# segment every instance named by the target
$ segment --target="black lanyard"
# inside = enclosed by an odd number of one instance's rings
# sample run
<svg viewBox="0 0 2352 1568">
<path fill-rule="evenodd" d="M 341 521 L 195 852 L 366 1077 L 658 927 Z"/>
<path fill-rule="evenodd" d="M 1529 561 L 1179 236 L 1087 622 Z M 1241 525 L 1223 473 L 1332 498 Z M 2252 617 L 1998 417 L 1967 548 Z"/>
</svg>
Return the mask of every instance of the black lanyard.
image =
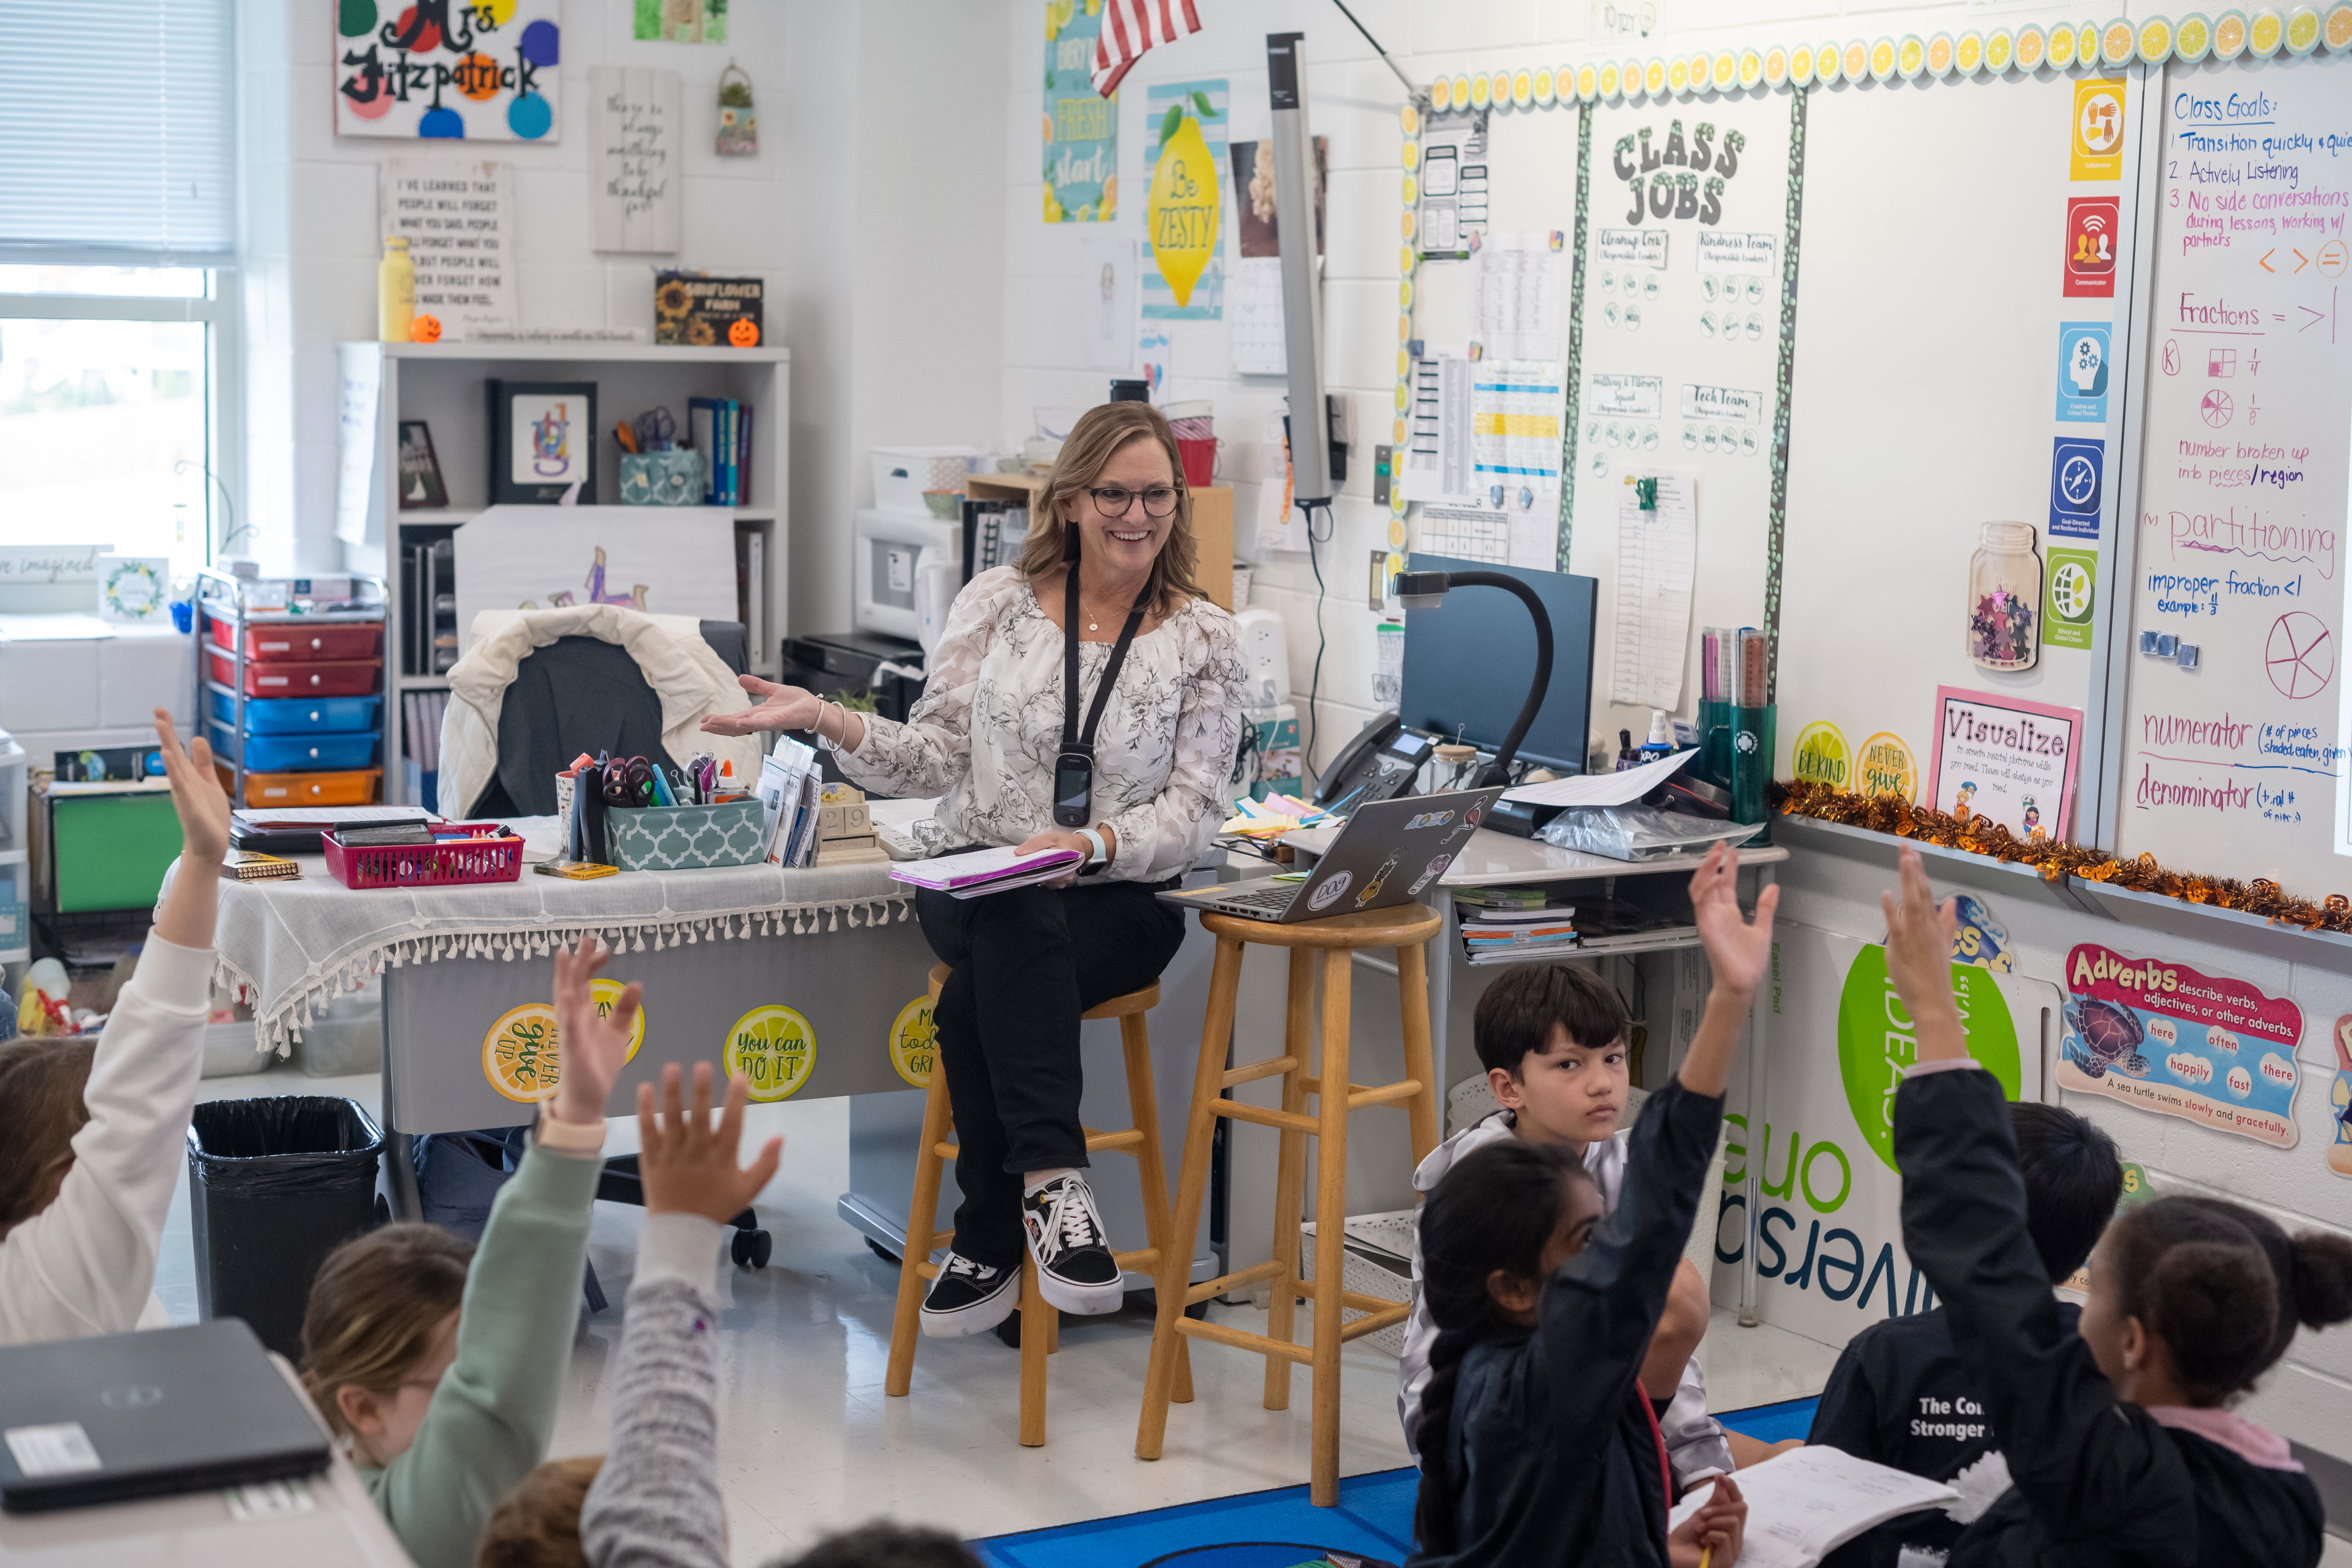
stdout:
<svg viewBox="0 0 2352 1568">
<path fill-rule="evenodd" d="M 1146 612 L 1148 591 L 1136 601 L 1099 676 L 1097 689 L 1081 731 L 1077 713 L 1080 640 L 1076 623 L 1080 614 L 1078 563 L 1074 552 L 1067 566 L 1065 629 L 1065 713 L 1060 752 L 1056 759 L 1053 815 L 1057 826 L 1081 827 L 1090 823 L 1094 738 L 1125 657 Z"/>
</svg>

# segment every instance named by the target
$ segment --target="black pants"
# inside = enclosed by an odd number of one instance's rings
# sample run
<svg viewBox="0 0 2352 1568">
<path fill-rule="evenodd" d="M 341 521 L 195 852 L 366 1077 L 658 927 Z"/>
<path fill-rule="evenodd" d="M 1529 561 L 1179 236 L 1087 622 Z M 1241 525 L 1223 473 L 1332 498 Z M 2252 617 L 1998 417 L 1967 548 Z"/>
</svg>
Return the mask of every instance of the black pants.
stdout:
<svg viewBox="0 0 2352 1568">
<path fill-rule="evenodd" d="M 1024 1172 L 1089 1164 L 1079 1112 L 1083 1081 L 1079 1046 L 1080 1016 L 1086 1010 L 1154 982 L 1181 944 L 1182 912 L 1156 902 L 1151 884 L 1083 881 L 1062 890 L 1035 886 L 961 901 L 943 892 L 919 890 L 915 908 L 927 942 L 950 970 L 935 1007 L 937 1036 L 961 1146 L 955 1174 L 963 1197 L 955 1217 L 956 1249 L 979 1263 L 1003 1268 L 1017 1267 L 1024 1246 L 1020 1210 Z"/>
</svg>

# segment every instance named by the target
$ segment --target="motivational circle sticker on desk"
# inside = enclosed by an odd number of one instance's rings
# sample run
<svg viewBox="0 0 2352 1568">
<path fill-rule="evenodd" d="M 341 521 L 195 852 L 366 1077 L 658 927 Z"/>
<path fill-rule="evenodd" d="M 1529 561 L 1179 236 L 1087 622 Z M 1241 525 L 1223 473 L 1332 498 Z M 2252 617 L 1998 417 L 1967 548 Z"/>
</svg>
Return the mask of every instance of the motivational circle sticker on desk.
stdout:
<svg viewBox="0 0 2352 1568">
<path fill-rule="evenodd" d="M 803 1088 L 813 1073 L 815 1049 L 814 1029 L 796 1010 L 780 1005 L 757 1007 L 738 1019 L 729 1031 L 724 1063 L 729 1075 L 740 1073 L 746 1078 L 751 1100 L 765 1102 L 788 1099 Z"/>
<path fill-rule="evenodd" d="M 893 1066 L 904 1081 L 917 1088 L 928 1088 L 938 1058 L 937 1038 L 933 1000 L 926 994 L 910 1001 L 898 1013 L 890 1030 L 888 1043 Z"/>
<path fill-rule="evenodd" d="M 493 1024 L 484 1039 L 483 1066 L 486 1080 L 503 1097 L 519 1103 L 539 1103 L 553 1098 L 561 1082 L 561 1057 L 555 1010 L 550 1002 L 532 1002 L 509 1010 Z M 608 1016 L 626 988 L 621 982 L 599 978 L 590 986 L 600 1017 Z M 646 1020 L 642 1005 L 632 1023 L 625 1062 L 633 1059 L 643 1045 Z"/>
</svg>

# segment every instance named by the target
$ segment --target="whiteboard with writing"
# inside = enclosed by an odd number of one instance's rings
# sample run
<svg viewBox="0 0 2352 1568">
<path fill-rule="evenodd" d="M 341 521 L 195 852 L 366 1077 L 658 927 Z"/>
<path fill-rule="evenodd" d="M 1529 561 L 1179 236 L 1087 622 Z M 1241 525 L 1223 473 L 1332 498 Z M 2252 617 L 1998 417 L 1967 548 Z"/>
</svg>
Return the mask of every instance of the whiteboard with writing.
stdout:
<svg viewBox="0 0 2352 1568">
<path fill-rule="evenodd" d="M 2347 427 L 2352 427 L 2351 148 L 2352 59 L 2317 57 L 2171 68 L 2166 73 L 2135 574 L 2116 848 L 2189 873 L 2277 881 L 2285 891 L 2315 899 L 2352 888 L 2352 868 L 2328 857 L 2352 854 L 2352 801 L 2347 800 L 2344 740 L 2352 731 L 2346 655 Z"/>
<path fill-rule="evenodd" d="M 592 109 L 593 248 L 601 252 L 676 253 L 682 242 L 681 79 L 677 71 L 596 66 L 590 70 Z"/>
</svg>

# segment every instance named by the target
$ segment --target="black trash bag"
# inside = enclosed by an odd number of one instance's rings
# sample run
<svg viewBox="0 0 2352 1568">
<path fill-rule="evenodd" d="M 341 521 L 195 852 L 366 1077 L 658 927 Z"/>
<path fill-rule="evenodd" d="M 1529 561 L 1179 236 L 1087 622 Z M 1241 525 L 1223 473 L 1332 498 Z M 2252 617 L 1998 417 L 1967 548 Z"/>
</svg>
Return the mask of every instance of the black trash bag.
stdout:
<svg viewBox="0 0 2352 1568">
<path fill-rule="evenodd" d="M 311 1283 L 328 1253 L 376 1223 L 375 1191 L 385 1136 L 362 1106 L 347 1099 L 296 1096 L 203 1103 L 194 1108 L 187 1134 L 192 1222 L 200 1318 L 236 1317 L 247 1322 L 268 1348 L 299 1364 L 301 1324 Z"/>
</svg>

